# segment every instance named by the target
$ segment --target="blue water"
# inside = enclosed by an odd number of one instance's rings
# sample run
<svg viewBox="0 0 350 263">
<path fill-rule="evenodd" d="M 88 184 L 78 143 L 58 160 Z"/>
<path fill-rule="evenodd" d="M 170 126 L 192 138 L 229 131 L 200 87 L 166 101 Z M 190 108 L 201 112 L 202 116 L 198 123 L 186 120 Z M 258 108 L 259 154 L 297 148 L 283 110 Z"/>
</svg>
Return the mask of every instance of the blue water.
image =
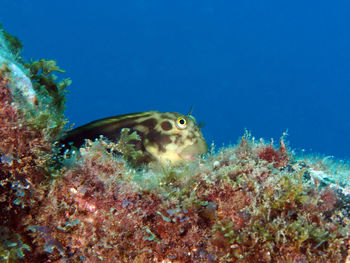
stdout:
<svg viewBox="0 0 350 263">
<path fill-rule="evenodd" d="M 2 0 L 0 4 L 0 21 L 7 31 L 17 36 L 24 42 L 24 58 L 40 58 L 55 59 L 73 81 L 67 100 L 67 117 L 73 122 L 80 125 L 95 119 L 124 113 L 150 110 L 188 112 L 193 105 L 195 118 L 205 123 L 203 133 L 209 142 L 214 141 L 217 146 L 236 142 L 246 127 L 256 137 L 273 138 L 277 139 L 288 129 L 290 146 L 294 149 L 311 151 L 343 158 L 349 158 L 350 135 L 350 15 L 350 2 L 346 0 L 332 1 L 319 0 L 305 1 L 227 1 L 189 0 L 167 1 L 152 0 L 118 1 L 93 1 Z"/>
</svg>

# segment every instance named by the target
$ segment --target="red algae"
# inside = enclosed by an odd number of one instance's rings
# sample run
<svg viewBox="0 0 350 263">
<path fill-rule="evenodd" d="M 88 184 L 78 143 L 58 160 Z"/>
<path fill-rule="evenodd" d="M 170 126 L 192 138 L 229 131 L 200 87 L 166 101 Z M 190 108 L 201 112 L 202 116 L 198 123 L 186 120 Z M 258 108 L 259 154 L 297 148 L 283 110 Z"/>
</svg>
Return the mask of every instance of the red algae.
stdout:
<svg viewBox="0 0 350 263">
<path fill-rule="evenodd" d="M 265 160 L 270 163 L 274 163 L 273 164 L 275 168 L 280 168 L 284 166 L 288 163 L 290 157 L 289 156 L 282 137 L 280 141 L 280 145 L 279 149 L 275 149 L 273 145 L 273 140 L 270 145 L 266 145 L 261 146 L 258 150 L 257 149 L 259 158 Z"/>
</svg>

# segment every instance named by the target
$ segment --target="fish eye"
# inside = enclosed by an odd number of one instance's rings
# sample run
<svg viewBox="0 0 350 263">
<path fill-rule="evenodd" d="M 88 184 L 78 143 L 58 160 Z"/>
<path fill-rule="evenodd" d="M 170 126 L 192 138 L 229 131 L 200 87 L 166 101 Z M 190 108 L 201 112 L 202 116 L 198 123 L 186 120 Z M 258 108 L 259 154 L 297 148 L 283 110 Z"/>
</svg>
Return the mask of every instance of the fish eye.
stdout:
<svg viewBox="0 0 350 263">
<path fill-rule="evenodd" d="M 176 122 L 176 125 L 178 129 L 185 129 L 187 126 L 187 122 L 185 118 L 181 117 L 179 117 Z"/>
</svg>

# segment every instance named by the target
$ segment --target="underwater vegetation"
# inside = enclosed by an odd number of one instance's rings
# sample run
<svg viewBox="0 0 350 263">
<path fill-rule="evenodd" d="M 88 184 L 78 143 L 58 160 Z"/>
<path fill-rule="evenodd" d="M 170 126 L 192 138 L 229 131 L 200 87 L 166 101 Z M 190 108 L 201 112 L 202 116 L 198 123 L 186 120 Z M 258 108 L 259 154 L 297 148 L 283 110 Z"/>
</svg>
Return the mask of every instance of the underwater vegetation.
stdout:
<svg viewBox="0 0 350 263">
<path fill-rule="evenodd" d="M 1 31 L 0 38 L 0 262 L 349 262 L 350 201 L 349 188 L 350 167 L 346 164 L 315 156 L 297 157 L 286 144 L 283 135 L 278 145 L 255 139 L 247 131 L 236 145 L 211 152 L 204 158 L 184 161 L 178 164 L 153 162 L 136 168 L 130 165 L 128 160 L 139 153 L 134 151 L 129 142 L 139 138 L 125 130 L 117 142 L 111 142 L 102 137 L 95 140 L 87 140 L 83 146 L 69 151 L 62 155 L 57 141 L 64 137 L 66 120 L 63 114 L 66 88 L 70 83 L 69 79 L 59 80 L 55 74 L 64 72 L 51 60 L 24 62 L 20 55 L 22 47 L 17 39 Z M 115 149 L 126 154 L 122 156 L 115 154 Z"/>
</svg>

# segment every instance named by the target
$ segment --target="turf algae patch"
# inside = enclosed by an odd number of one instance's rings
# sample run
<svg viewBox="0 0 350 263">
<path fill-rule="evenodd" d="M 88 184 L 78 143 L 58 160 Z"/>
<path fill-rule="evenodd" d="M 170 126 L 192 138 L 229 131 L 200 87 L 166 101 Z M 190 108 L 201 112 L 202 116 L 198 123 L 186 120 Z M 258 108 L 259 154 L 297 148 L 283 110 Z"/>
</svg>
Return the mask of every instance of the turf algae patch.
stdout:
<svg viewBox="0 0 350 263">
<path fill-rule="evenodd" d="M 257 142 L 245 135 L 237 146 L 224 149 L 198 162 L 189 162 L 179 166 L 168 165 L 147 167 L 143 170 L 133 170 L 126 162 L 109 151 L 108 142 L 97 140 L 81 149 L 82 154 L 77 157 L 70 167 L 66 167 L 63 174 L 54 182 L 47 199 L 43 203 L 35 219 L 32 224 L 45 228 L 57 245 L 48 256 L 52 260 L 63 258 L 74 261 L 85 260 L 91 262 L 294 262 L 343 262 L 346 258 L 349 235 L 349 218 L 342 215 L 341 196 L 329 186 L 315 187 L 316 179 L 307 176 L 308 169 L 301 160 L 296 161 L 287 149 L 283 153 L 286 157 L 281 156 L 284 166 L 275 167 L 274 162 L 258 156 L 267 146 L 262 142 Z M 37 246 L 43 251 L 47 245 L 47 239 L 41 232 L 33 234 Z M 272 145 L 272 150 L 281 152 Z"/>
</svg>

